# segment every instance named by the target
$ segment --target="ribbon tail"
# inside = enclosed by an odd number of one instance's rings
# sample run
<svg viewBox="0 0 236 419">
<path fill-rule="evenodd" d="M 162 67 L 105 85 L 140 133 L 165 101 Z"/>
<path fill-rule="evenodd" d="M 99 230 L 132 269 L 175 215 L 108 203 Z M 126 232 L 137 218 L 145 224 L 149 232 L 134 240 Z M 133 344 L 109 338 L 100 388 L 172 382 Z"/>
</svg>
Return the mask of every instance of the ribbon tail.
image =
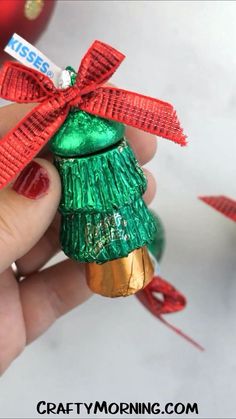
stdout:
<svg viewBox="0 0 236 419">
<path fill-rule="evenodd" d="M 175 111 L 173 107 L 168 103 L 132 92 L 111 87 L 98 87 L 95 91 L 88 94 L 83 98 L 83 102 L 80 106 L 81 109 L 90 113 L 126 124 L 153 134 L 173 141 L 183 146 L 186 145 L 186 138 Z"/>
<path fill-rule="evenodd" d="M 205 349 L 197 342 L 189 336 L 186 334 L 180 329 L 174 326 L 168 322 L 160 315 L 156 317 L 158 317 L 160 321 L 177 334 L 181 336 L 184 339 L 190 343 L 194 346 L 201 351 L 205 351 Z"/>
<path fill-rule="evenodd" d="M 198 198 L 225 216 L 229 218 L 233 221 L 236 222 L 236 201 L 233 200 L 225 196 L 203 196 Z"/>
<path fill-rule="evenodd" d="M 105 83 L 112 75 L 114 73 L 125 57 L 122 53 L 110 46 L 97 40 L 91 45 L 91 46 L 83 58 L 80 65 L 77 76 L 76 83 L 79 89 L 82 90 L 88 87 Z"/>
<path fill-rule="evenodd" d="M 27 114 L 25 118 L 19 122 L 17 126 L 4 136 L 0 141 L 0 189 L 4 187 L 16 177 L 22 170 L 38 153 L 65 120 L 69 110 L 69 108 L 60 97 L 53 97 L 35 107 L 31 112 Z"/>
<path fill-rule="evenodd" d="M 179 329 L 172 325 L 163 318 L 162 314 L 173 313 L 182 310 L 186 305 L 186 298 L 177 290 L 170 284 L 165 280 L 160 277 L 156 276 L 145 288 L 136 294 L 136 296 L 139 300 L 152 314 L 173 331 L 181 336 L 200 350 L 204 351 L 204 348 L 191 338 Z M 162 298 L 158 297 L 158 294 L 162 296 Z"/>
</svg>

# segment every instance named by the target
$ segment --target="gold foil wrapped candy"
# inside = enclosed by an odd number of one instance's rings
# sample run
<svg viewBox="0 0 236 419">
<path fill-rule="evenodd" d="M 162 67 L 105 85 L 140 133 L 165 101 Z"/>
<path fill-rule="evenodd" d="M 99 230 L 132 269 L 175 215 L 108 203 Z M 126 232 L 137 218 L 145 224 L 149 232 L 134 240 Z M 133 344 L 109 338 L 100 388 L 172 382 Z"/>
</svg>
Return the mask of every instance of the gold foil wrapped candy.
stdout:
<svg viewBox="0 0 236 419">
<path fill-rule="evenodd" d="M 128 256 L 107 262 L 103 264 L 92 263 L 86 264 L 86 268 L 87 282 L 91 290 L 95 293 L 108 297 L 113 297 L 128 296 L 133 294 L 145 287 L 152 279 L 154 271 L 153 266 L 146 247 L 142 247 L 131 252 Z"/>
</svg>

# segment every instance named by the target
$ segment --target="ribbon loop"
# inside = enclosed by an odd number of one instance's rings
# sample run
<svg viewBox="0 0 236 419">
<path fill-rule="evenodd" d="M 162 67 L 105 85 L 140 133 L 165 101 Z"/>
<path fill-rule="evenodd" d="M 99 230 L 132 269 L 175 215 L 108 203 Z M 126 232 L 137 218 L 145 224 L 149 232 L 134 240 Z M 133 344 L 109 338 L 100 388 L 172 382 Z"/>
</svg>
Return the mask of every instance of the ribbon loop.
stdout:
<svg viewBox="0 0 236 419">
<path fill-rule="evenodd" d="M 173 313 L 182 310 L 186 305 L 186 298 L 168 282 L 159 276 L 155 276 L 151 282 L 142 290 L 137 293 L 136 296 L 143 305 L 156 317 L 163 323 L 172 330 L 178 334 L 198 349 L 204 352 L 204 348 L 197 342 L 183 332 L 183 331 L 172 325 L 163 318 L 163 314 Z M 158 294 L 162 296 L 162 298 L 159 298 Z"/>
<path fill-rule="evenodd" d="M 169 283 L 160 277 L 156 275 L 151 282 L 141 291 L 136 295 L 141 302 L 146 307 L 157 317 L 163 314 L 171 313 L 183 310 L 186 304 L 186 300 L 184 296 L 178 291 Z M 158 294 L 159 294 L 164 298 L 159 298 Z"/>
<path fill-rule="evenodd" d="M 48 77 L 37 71 L 24 66 L 21 64 L 9 61 L 4 64 L 0 72 L 0 97 L 12 101 L 21 103 L 40 102 L 46 99 L 51 95 L 56 93 L 56 89 L 52 82 Z"/>
<path fill-rule="evenodd" d="M 2 139 L 0 141 L 0 189 L 1 189 L 14 179 L 19 172 L 33 159 L 42 148 L 51 136 L 55 133 L 66 118 L 69 111 L 69 107 L 64 102 L 60 96 L 55 98 L 50 98 L 48 102 L 41 103 L 36 107 L 12 130 Z"/>
<path fill-rule="evenodd" d="M 92 84 L 98 85 L 104 83 L 109 80 L 109 79 L 116 70 L 121 63 L 125 57 L 124 55 L 112 47 L 106 44 L 96 40 L 91 46 L 83 58 L 80 65 L 77 76 L 76 83 L 81 90 L 88 86 Z"/>
</svg>

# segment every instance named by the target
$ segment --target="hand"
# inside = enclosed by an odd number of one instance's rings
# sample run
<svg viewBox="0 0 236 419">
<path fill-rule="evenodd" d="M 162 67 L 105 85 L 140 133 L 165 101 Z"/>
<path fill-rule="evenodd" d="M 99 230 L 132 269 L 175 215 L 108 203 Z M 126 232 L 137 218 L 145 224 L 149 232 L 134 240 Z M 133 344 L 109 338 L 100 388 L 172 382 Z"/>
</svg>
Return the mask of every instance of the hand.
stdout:
<svg viewBox="0 0 236 419">
<path fill-rule="evenodd" d="M 49 268 L 41 269 L 60 249 L 59 238 L 59 229 L 60 219 L 57 209 L 60 198 L 60 181 L 58 173 L 50 161 L 51 157 L 46 149 L 20 174 L 15 183 L 0 191 L 0 373 L 3 373 L 10 364 L 23 350 L 25 346 L 46 331 L 55 321 L 59 317 L 83 302 L 90 297 L 91 293 L 86 284 L 83 265 L 69 259 L 63 261 Z M 145 164 L 154 156 L 156 149 L 156 138 L 152 135 L 128 127 L 126 135 L 141 165 Z M 33 105 L 18 105 L 14 104 L 0 108 L 0 138 L 20 121 Z M 151 174 L 145 170 L 148 181 L 148 188 L 144 197 L 146 202 L 150 203 L 155 193 L 155 181 Z M 18 281 L 11 266 L 14 261 L 18 271 L 17 277 L 24 277 Z"/>
</svg>

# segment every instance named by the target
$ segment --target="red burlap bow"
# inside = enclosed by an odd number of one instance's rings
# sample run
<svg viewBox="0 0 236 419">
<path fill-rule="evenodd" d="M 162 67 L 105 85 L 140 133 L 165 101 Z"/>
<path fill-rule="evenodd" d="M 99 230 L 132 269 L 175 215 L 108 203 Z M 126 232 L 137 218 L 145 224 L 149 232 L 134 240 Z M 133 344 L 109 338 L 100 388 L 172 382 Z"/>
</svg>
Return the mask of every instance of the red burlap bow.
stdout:
<svg viewBox="0 0 236 419">
<path fill-rule="evenodd" d="M 233 221 L 236 222 L 236 201 L 225 196 L 204 196 L 198 198 L 221 213 L 225 216 L 229 218 Z"/>
<path fill-rule="evenodd" d="M 75 85 L 64 89 L 57 89 L 48 77 L 37 71 L 15 62 L 6 62 L 0 72 L 0 97 L 12 101 L 22 103 L 39 103 L 13 130 L 0 140 L 0 189 L 8 184 L 34 157 L 59 128 L 66 118 L 71 107 L 77 107 L 86 112 L 105 118 L 112 119 L 171 140 L 182 145 L 186 145 L 186 139 L 175 112 L 171 105 L 162 101 L 135 93 L 112 87 L 102 86 L 113 74 L 125 56 L 107 44 L 95 41 L 82 60 L 78 72 Z"/>
</svg>

